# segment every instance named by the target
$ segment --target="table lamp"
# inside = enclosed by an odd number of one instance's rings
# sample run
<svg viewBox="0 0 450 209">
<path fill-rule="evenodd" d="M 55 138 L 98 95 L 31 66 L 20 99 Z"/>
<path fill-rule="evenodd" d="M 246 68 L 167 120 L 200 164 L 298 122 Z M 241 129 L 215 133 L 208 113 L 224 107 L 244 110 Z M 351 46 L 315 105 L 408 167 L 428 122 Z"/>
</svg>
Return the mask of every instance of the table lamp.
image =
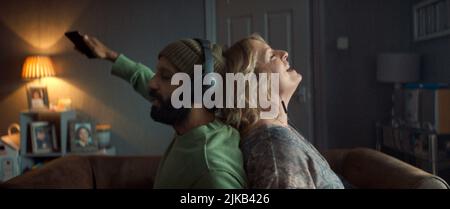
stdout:
<svg viewBox="0 0 450 209">
<path fill-rule="evenodd" d="M 50 77 L 55 75 L 55 73 L 52 62 L 50 57 L 46 56 L 30 56 L 26 58 L 22 68 L 22 78 L 25 79 L 40 79 L 46 77 Z"/>
<path fill-rule="evenodd" d="M 419 81 L 420 77 L 420 55 L 416 54 L 406 53 L 385 53 L 379 55 L 377 61 L 377 80 L 381 82 L 388 83 L 393 83 L 395 87 L 393 92 L 392 99 L 393 104 L 391 112 L 391 119 L 393 124 L 400 119 L 395 110 L 395 106 L 398 102 L 396 98 L 400 91 L 403 83 L 409 83 Z"/>
</svg>

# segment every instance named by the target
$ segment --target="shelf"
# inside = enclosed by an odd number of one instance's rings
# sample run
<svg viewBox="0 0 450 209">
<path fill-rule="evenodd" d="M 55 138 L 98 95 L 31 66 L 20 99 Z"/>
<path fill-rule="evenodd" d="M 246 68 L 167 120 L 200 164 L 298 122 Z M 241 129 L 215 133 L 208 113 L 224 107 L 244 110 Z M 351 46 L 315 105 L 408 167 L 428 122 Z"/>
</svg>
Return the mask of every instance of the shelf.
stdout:
<svg viewBox="0 0 450 209">
<path fill-rule="evenodd" d="M 50 158 L 57 157 L 61 157 L 64 155 L 61 153 L 54 153 L 38 154 L 29 153 L 22 156 L 25 156 L 23 157 L 34 158 Z"/>
<path fill-rule="evenodd" d="M 29 153 L 22 155 L 22 156 L 30 158 L 51 158 L 55 157 L 72 156 L 97 156 L 99 155 L 112 156 L 116 155 L 116 148 L 114 147 L 110 147 L 112 148 L 105 149 L 101 149 L 94 152 L 78 153 L 76 153 L 68 152 L 64 154 L 62 153 L 47 153 L 37 154 Z"/>
<path fill-rule="evenodd" d="M 105 149 L 101 149 L 94 152 L 78 153 L 68 153 L 64 156 L 71 156 L 75 155 L 82 156 L 115 156 L 116 154 L 116 148 L 114 147 L 110 147 L 112 148 Z"/>
<path fill-rule="evenodd" d="M 430 0 L 426 1 L 423 1 L 414 5 L 413 10 L 413 14 L 414 18 L 413 22 L 414 26 L 414 39 L 416 42 L 423 41 L 446 36 L 450 35 L 450 0 Z"/>
<path fill-rule="evenodd" d="M 20 113 L 20 135 L 21 139 L 19 156 L 20 154 L 20 173 L 32 168 L 36 161 L 40 161 L 62 157 L 66 154 L 67 147 L 68 127 L 68 121 L 76 118 L 76 110 L 63 111 L 59 112 L 55 111 L 43 110 L 25 110 Z M 54 125 L 55 129 L 55 136 L 57 145 L 57 149 L 50 153 L 33 153 L 31 137 L 31 133 L 30 124 L 34 122 L 48 122 Z"/>
<path fill-rule="evenodd" d="M 21 111 L 20 116 L 21 143 L 20 154 L 21 156 L 28 157 L 48 155 L 49 154 L 32 154 L 31 141 L 31 134 L 30 125 L 32 122 L 43 121 L 50 122 L 55 125 L 56 141 L 59 143 L 58 150 L 54 150 L 60 155 L 64 155 L 67 149 L 68 127 L 68 122 L 71 120 L 76 118 L 76 114 L 75 110 L 71 110 L 67 111 L 59 112 L 43 110 L 35 111 L 31 110 Z"/>
<path fill-rule="evenodd" d="M 378 150 L 393 156 L 407 163 L 422 169 L 436 175 L 447 175 L 446 170 L 450 170 L 450 157 L 448 153 L 449 150 L 445 147 L 446 142 L 449 140 L 448 135 L 442 135 L 438 134 L 434 131 L 414 128 L 404 127 L 395 128 L 388 125 L 384 125 L 377 123 L 376 128 L 377 148 Z"/>
</svg>

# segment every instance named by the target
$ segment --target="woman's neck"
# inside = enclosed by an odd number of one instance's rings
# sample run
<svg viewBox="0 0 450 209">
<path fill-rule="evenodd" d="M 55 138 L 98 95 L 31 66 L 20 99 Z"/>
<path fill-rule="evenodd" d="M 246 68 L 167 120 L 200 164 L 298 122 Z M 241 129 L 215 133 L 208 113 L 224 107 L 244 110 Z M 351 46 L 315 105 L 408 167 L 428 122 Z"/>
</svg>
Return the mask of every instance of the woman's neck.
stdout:
<svg viewBox="0 0 450 209">
<path fill-rule="evenodd" d="M 254 127 L 258 127 L 262 125 L 272 125 L 289 126 L 288 119 L 287 108 L 287 104 L 286 102 L 284 107 L 283 105 L 283 102 L 281 102 L 276 106 L 273 108 L 278 108 L 279 112 L 278 116 L 276 118 L 272 119 L 261 119 L 256 123 Z M 286 107 L 286 112 L 285 110 Z"/>
</svg>

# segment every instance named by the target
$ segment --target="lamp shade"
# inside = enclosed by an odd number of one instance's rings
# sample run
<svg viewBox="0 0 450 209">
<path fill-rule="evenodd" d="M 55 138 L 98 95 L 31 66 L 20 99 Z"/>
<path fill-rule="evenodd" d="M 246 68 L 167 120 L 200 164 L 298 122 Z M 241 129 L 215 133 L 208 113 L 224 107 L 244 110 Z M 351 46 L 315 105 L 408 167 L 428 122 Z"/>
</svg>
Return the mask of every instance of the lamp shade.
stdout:
<svg viewBox="0 0 450 209">
<path fill-rule="evenodd" d="M 55 75 L 55 73 L 51 59 L 47 56 L 30 56 L 28 57 L 27 57 L 23 65 L 22 72 L 22 78 L 25 79 L 34 79 L 46 77 L 50 77 Z"/>
<path fill-rule="evenodd" d="M 415 82 L 420 79 L 420 55 L 416 54 L 400 53 L 386 53 L 378 56 L 377 65 L 377 77 L 378 81 L 382 82 L 395 83 L 402 83 Z"/>
</svg>

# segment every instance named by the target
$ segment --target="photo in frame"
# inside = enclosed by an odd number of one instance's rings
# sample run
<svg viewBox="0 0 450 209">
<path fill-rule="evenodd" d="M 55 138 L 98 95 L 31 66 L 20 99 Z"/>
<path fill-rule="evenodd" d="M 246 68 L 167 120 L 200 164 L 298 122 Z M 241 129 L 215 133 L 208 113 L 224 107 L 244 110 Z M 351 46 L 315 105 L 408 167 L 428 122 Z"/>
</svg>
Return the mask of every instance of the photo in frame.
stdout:
<svg viewBox="0 0 450 209">
<path fill-rule="evenodd" d="M 47 88 L 46 86 L 29 86 L 27 89 L 27 93 L 28 103 L 29 109 L 37 110 L 42 109 L 48 109 L 49 107 L 49 100 Z"/>
<path fill-rule="evenodd" d="M 70 134 L 70 151 L 74 153 L 89 153 L 98 151 L 98 147 L 97 142 L 95 135 L 95 125 L 92 121 L 86 120 L 73 120 L 69 122 Z"/>
<path fill-rule="evenodd" d="M 52 124 L 48 122 L 34 122 L 32 123 L 31 124 L 31 133 L 32 149 L 34 154 L 45 154 L 52 153 L 59 148 L 56 139 L 55 130 L 55 126 Z"/>
</svg>

